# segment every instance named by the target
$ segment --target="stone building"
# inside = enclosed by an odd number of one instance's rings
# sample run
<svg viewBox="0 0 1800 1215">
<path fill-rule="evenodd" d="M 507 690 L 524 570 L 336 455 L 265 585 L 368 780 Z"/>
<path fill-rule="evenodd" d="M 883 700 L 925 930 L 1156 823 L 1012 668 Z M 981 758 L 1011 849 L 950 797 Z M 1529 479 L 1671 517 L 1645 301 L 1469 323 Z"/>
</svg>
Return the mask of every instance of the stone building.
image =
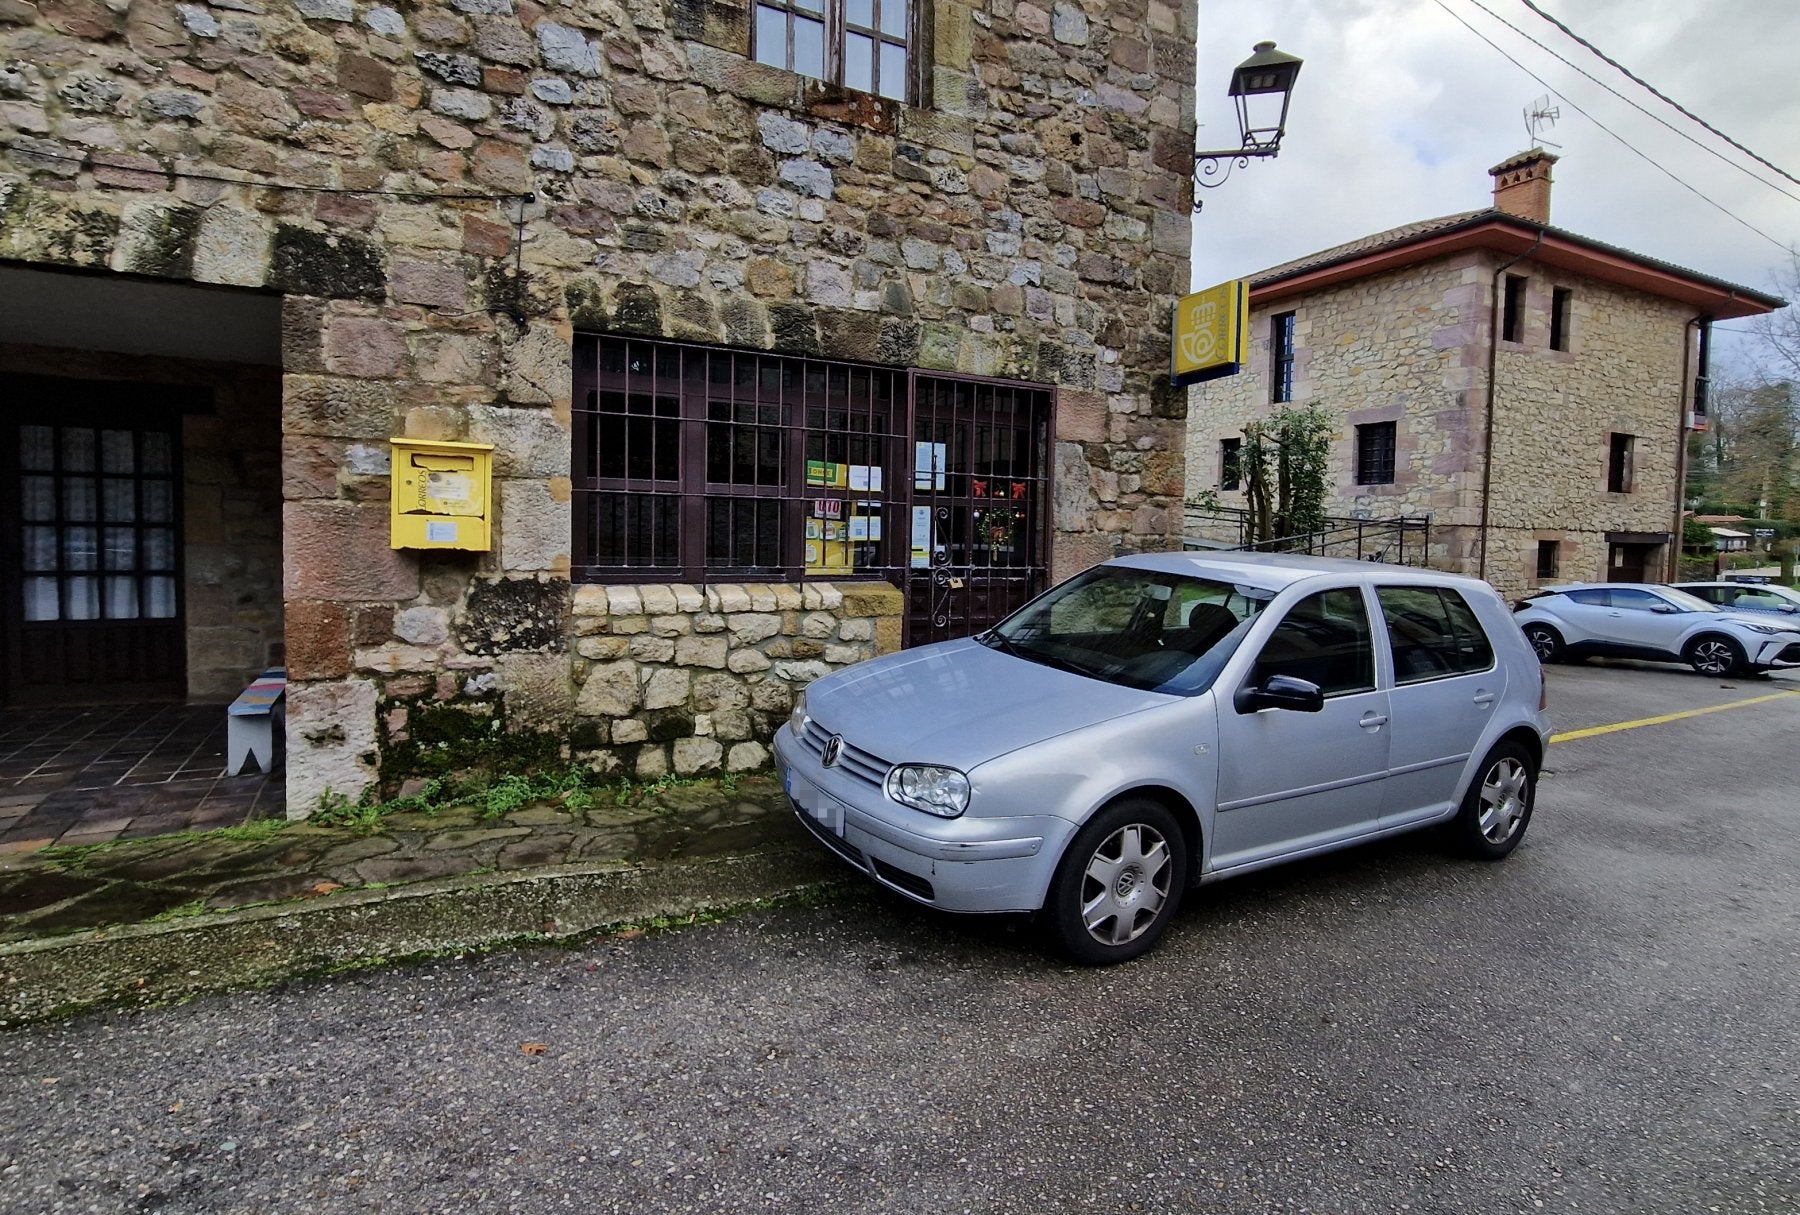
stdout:
<svg viewBox="0 0 1800 1215">
<path fill-rule="evenodd" d="M 1553 580 L 1661 580 L 1679 555 L 1681 467 L 1711 322 L 1769 312 L 1784 301 L 1550 226 L 1552 156 L 1537 148 L 1495 166 L 1492 207 L 1414 223 L 1288 262 L 1250 277 L 1251 359 L 1245 372 L 1194 389 L 1188 434 L 1189 490 L 1215 488 L 1225 505 L 1243 503 L 1234 465 L 1243 425 L 1289 403 L 1324 405 L 1340 422 L 1331 453 L 1330 515 L 1372 519 L 1430 515 L 1433 564 L 1483 577 L 1510 595 Z"/>
<path fill-rule="evenodd" d="M 0 463 L 0 700 L 18 704 L 115 698 L 227 700 L 267 663 L 286 660 L 289 814 L 306 814 L 323 793 L 394 787 L 426 752 L 505 743 L 639 776 L 757 768 L 797 685 L 870 654 L 978 628 L 1047 583 L 1116 553 L 1178 545 L 1186 399 L 1167 386 L 1167 315 L 1188 281 L 1196 0 L 458 0 L 423 5 L 342 0 L 0 0 Z M 491 546 L 391 546 L 394 437 L 492 445 Z"/>
</svg>

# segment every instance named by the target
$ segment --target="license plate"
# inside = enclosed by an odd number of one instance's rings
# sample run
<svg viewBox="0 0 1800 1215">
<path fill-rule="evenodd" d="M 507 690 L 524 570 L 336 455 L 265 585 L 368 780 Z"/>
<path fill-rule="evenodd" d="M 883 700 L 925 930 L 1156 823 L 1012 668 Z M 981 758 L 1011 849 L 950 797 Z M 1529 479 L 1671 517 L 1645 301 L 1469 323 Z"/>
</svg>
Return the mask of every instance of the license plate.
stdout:
<svg viewBox="0 0 1800 1215">
<path fill-rule="evenodd" d="M 803 815 L 822 829 L 834 836 L 842 836 L 844 828 L 844 807 L 842 803 L 812 786 L 808 781 L 798 778 L 790 768 L 785 781 L 788 794 Z"/>
</svg>

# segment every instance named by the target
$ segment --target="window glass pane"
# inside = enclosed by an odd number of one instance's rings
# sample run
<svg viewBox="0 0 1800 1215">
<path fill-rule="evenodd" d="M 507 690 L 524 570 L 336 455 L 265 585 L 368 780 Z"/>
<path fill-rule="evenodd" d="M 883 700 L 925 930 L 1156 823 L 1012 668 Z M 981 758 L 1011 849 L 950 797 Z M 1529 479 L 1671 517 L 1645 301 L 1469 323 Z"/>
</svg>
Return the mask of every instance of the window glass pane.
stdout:
<svg viewBox="0 0 1800 1215">
<path fill-rule="evenodd" d="M 906 100 L 907 55 L 904 48 L 896 44 L 882 43 L 880 50 L 880 68 L 881 74 L 880 95 L 897 100 Z"/>
<path fill-rule="evenodd" d="M 93 430 L 84 428 L 66 428 L 62 434 L 63 464 L 64 470 L 89 471 L 94 468 L 95 448 L 95 434 Z"/>
<path fill-rule="evenodd" d="M 103 431 L 102 444 L 102 462 L 104 471 L 115 473 L 129 473 L 135 470 L 135 454 L 132 431 L 110 430 Z"/>
<path fill-rule="evenodd" d="M 779 565 L 781 546 L 781 502 L 771 499 L 734 499 L 713 497 L 707 500 L 707 530 L 706 563 L 709 568 L 743 570 L 772 568 Z"/>
<path fill-rule="evenodd" d="M 679 497 L 673 495 L 601 493 L 593 495 L 589 529 L 595 565 L 640 568 L 679 566 Z"/>
<path fill-rule="evenodd" d="M 1372 644 L 1361 592 L 1353 587 L 1316 593 L 1297 603 L 1274 631 L 1256 663 L 1254 679 L 1259 686 L 1274 674 L 1289 675 L 1315 683 L 1327 695 L 1368 691 L 1374 688 Z"/>
<path fill-rule="evenodd" d="M 128 571 L 135 569 L 136 549 L 136 530 L 128 527 L 107 527 L 105 531 L 105 568 L 109 570 Z"/>
<path fill-rule="evenodd" d="M 143 531 L 143 551 L 142 568 L 148 570 L 169 570 L 174 568 L 174 534 L 171 528 L 150 528 Z"/>
<path fill-rule="evenodd" d="M 50 522 L 56 519 L 54 478 L 47 476 L 23 476 L 22 481 L 22 515 L 26 521 Z"/>
<path fill-rule="evenodd" d="M 27 577 L 24 581 L 24 619 L 28 621 L 51 621 L 59 618 L 58 580 L 54 577 Z"/>
<path fill-rule="evenodd" d="M 119 478 L 109 478 L 103 484 L 103 519 L 108 522 L 132 522 L 136 520 L 135 481 Z"/>
<path fill-rule="evenodd" d="M 28 571 L 53 572 L 57 569 L 57 552 L 56 531 L 54 527 L 28 526 L 23 529 L 23 568 Z"/>
<path fill-rule="evenodd" d="M 148 480 L 141 483 L 143 518 L 145 522 L 173 522 L 173 485 L 170 481 Z"/>
<path fill-rule="evenodd" d="M 48 426 L 26 425 L 20 427 L 20 467 L 27 471 L 52 471 L 54 467 L 54 429 Z"/>
<path fill-rule="evenodd" d="M 907 0 L 880 0 L 880 27 L 882 32 L 899 37 L 905 37 L 907 33 Z"/>
<path fill-rule="evenodd" d="M 96 487 L 93 479 L 76 477 L 64 479 L 64 518 L 71 521 L 86 522 L 95 520 L 96 502 Z"/>
<path fill-rule="evenodd" d="M 1459 656 L 1459 668 L 1466 672 L 1485 670 L 1493 665 L 1494 659 L 1491 645 L 1475 614 L 1458 592 L 1445 590 L 1442 595 L 1447 612 L 1454 628 Z"/>
<path fill-rule="evenodd" d="M 874 28 L 874 0 L 849 0 L 845 7 L 847 21 L 850 25 L 870 28 Z"/>
<path fill-rule="evenodd" d="M 803 12 L 818 14 L 823 14 L 825 10 L 824 0 L 794 0 L 795 8 Z"/>
<path fill-rule="evenodd" d="M 64 530 L 64 568 L 72 570 L 92 570 L 97 568 L 97 538 L 96 529 L 92 527 L 71 527 Z"/>
<path fill-rule="evenodd" d="M 162 619 L 173 618 L 176 614 L 175 578 L 167 575 L 158 575 L 146 579 L 144 613 L 145 617 Z"/>
<path fill-rule="evenodd" d="M 142 434 L 142 470 L 148 473 L 171 473 L 173 469 L 172 437 L 168 432 L 153 431 Z"/>
<path fill-rule="evenodd" d="M 817 78 L 824 78 L 824 23 L 796 17 L 793 23 L 793 37 L 794 45 L 792 71 Z"/>
<path fill-rule="evenodd" d="M 69 578 L 66 585 L 67 607 L 64 618 L 74 620 L 99 619 L 99 580 L 92 576 Z"/>
<path fill-rule="evenodd" d="M 1454 673 L 1459 669 L 1455 636 L 1436 589 L 1428 587 L 1385 587 L 1378 590 L 1392 650 L 1396 682 L 1402 684 L 1437 678 Z"/>
<path fill-rule="evenodd" d="M 106 607 L 105 614 L 108 619 L 131 619 L 138 617 L 137 602 L 137 581 L 135 577 L 114 575 L 105 578 Z"/>
<path fill-rule="evenodd" d="M 846 36 L 844 68 L 844 84 L 848 87 L 866 92 L 873 90 L 873 64 L 874 42 L 867 36 L 851 33 Z"/>
</svg>

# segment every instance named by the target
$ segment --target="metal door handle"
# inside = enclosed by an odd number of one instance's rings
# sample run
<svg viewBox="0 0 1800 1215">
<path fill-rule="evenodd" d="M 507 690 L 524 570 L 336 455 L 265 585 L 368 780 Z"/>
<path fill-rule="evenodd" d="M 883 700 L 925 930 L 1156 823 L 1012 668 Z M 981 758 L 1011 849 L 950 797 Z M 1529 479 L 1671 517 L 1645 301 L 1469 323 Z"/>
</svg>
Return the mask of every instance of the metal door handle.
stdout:
<svg viewBox="0 0 1800 1215">
<path fill-rule="evenodd" d="M 1490 705 L 1497 699 L 1497 694 L 1483 690 L 1478 690 L 1472 699 L 1475 705 L 1484 707 Z"/>
<path fill-rule="evenodd" d="M 1389 716 L 1367 713 L 1359 721 L 1360 726 L 1371 729 L 1378 728 L 1389 721 Z"/>
</svg>

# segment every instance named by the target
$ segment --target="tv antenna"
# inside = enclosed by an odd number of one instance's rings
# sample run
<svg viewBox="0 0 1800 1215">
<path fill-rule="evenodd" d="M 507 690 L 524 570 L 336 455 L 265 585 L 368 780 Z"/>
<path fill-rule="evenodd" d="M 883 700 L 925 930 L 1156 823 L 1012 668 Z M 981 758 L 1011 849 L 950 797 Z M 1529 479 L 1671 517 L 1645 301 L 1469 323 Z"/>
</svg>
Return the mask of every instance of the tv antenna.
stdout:
<svg viewBox="0 0 1800 1215">
<path fill-rule="evenodd" d="M 1551 97 L 1546 93 L 1524 108 L 1523 114 L 1529 137 L 1534 146 L 1540 144 L 1559 148 L 1560 144 L 1549 140 L 1544 137 L 1547 132 L 1554 128 L 1556 122 L 1560 117 L 1560 109 L 1551 105 Z"/>
</svg>

